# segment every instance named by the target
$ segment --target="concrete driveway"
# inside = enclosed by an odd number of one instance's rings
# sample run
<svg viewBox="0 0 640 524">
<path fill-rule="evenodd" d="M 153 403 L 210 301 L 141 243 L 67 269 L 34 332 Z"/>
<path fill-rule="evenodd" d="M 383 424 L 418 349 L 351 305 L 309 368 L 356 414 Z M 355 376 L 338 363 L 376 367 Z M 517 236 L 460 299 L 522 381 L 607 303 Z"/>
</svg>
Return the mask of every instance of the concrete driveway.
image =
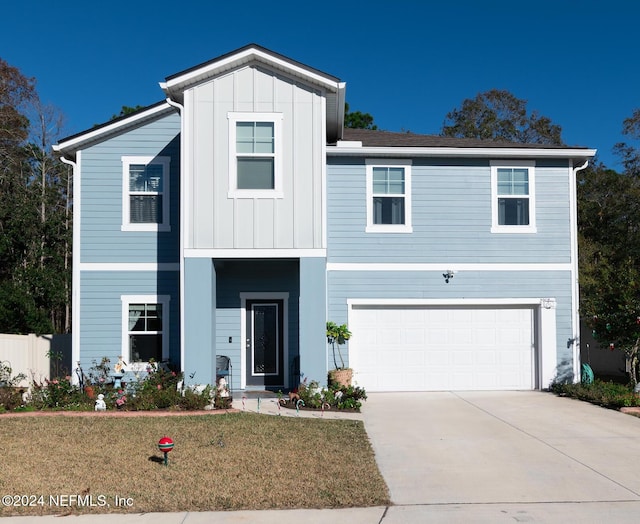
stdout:
<svg viewBox="0 0 640 524">
<path fill-rule="evenodd" d="M 389 487 L 393 506 L 388 510 L 384 523 L 439 521 L 507 522 L 519 521 L 555 522 L 559 520 L 593 522 L 606 520 L 616 522 L 637 521 L 640 510 L 640 418 L 542 392 L 445 392 L 441 393 L 371 393 L 363 409 L 366 430 L 370 437 L 380 469 Z"/>
</svg>

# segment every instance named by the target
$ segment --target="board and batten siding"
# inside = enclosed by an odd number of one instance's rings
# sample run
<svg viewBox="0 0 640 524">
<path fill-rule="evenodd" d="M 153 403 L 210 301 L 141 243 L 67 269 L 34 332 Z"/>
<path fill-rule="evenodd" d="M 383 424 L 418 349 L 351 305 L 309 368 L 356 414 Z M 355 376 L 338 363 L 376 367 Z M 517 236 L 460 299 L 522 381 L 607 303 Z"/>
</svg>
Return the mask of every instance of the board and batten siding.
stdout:
<svg viewBox="0 0 640 524">
<path fill-rule="evenodd" d="M 570 367 L 572 360 L 572 349 L 567 347 L 567 340 L 573 337 L 573 323 L 571 303 L 571 279 L 569 271 L 463 271 L 457 272 L 449 283 L 445 283 L 441 272 L 429 271 L 328 271 L 328 317 L 338 323 L 348 322 L 348 299 L 371 299 L 373 305 L 379 299 L 393 299 L 399 302 L 409 299 L 450 300 L 465 300 L 472 306 L 475 300 L 479 301 L 490 299 L 556 298 L 556 330 L 558 364 L 564 362 Z"/>
<path fill-rule="evenodd" d="M 185 91 L 185 116 L 187 141 L 188 188 L 185 203 L 187 218 L 187 230 L 185 234 L 185 247 L 198 249 L 227 248 L 323 248 L 323 186 L 324 98 L 321 92 L 260 67 L 248 66 L 234 71 Z M 282 113 L 282 142 L 283 198 L 229 198 L 229 183 L 230 155 L 228 114 L 234 112 Z"/>
<path fill-rule="evenodd" d="M 81 192 L 82 202 L 80 222 L 81 263 L 176 263 L 179 259 L 180 139 L 180 115 L 170 114 L 87 148 L 83 151 L 81 169 Z M 163 156 L 170 157 L 170 210 L 171 232 L 122 231 L 123 217 L 123 156 L 137 156 L 146 157 Z"/>
<path fill-rule="evenodd" d="M 169 348 L 170 360 L 177 365 L 180 361 L 180 322 L 179 271 L 80 271 L 80 322 L 81 330 L 80 334 L 81 362 L 86 373 L 91 366 L 94 359 L 98 364 L 103 357 L 108 357 L 114 364 L 121 350 L 122 340 L 122 295 L 166 295 L 170 296 L 169 311 Z"/>
<path fill-rule="evenodd" d="M 339 159 L 329 159 L 327 176 L 328 262 L 359 263 L 571 263 L 569 188 L 570 181 L 569 168 L 539 162 L 535 171 L 537 233 L 521 234 L 491 233 L 491 174 L 488 160 L 454 162 L 445 160 L 414 160 L 412 166 L 412 233 L 367 233 L 365 164 L 364 159 L 349 162 Z"/>
</svg>

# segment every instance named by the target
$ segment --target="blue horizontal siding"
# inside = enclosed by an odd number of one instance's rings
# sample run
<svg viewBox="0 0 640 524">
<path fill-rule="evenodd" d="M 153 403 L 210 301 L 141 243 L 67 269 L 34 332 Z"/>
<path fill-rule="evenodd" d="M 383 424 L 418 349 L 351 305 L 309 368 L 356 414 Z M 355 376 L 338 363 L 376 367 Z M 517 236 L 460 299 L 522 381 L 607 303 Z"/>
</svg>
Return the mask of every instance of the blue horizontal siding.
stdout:
<svg viewBox="0 0 640 524">
<path fill-rule="evenodd" d="M 88 148 L 82 153 L 81 174 L 81 213 L 80 222 L 81 262 L 91 263 L 120 262 L 177 262 L 179 255 L 180 145 L 179 141 L 180 117 L 176 114 L 171 114 Z M 170 210 L 171 232 L 153 232 L 121 231 L 122 221 L 123 177 L 122 156 L 167 156 L 171 158 L 170 169 Z"/>
<path fill-rule="evenodd" d="M 167 295 L 171 296 L 170 303 L 169 352 L 171 361 L 180 364 L 180 321 L 179 272 L 160 272 L 117 272 L 93 271 L 80 273 L 80 349 L 81 361 L 85 372 L 91 367 L 93 359 L 98 362 L 104 357 L 108 357 L 114 364 L 122 351 L 122 295 Z"/>
<path fill-rule="evenodd" d="M 536 210 L 537 234 L 491 234 L 491 174 L 488 160 L 464 161 L 459 165 L 455 162 L 416 160 L 412 167 L 412 233 L 366 233 L 366 173 L 364 160 L 347 162 L 329 159 L 327 183 L 328 262 L 347 262 L 480 263 L 568 263 L 570 259 L 569 168 L 546 163 L 536 166 Z"/>
</svg>

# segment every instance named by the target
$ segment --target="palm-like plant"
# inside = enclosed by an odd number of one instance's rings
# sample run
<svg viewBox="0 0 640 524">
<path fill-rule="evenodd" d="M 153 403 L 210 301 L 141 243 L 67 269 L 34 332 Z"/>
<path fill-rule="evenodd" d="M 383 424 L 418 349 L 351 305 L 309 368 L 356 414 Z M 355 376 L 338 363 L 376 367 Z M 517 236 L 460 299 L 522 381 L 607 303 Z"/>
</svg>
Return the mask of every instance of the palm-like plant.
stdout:
<svg viewBox="0 0 640 524">
<path fill-rule="evenodd" d="M 339 347 L 351 338 L 351 333 L 348 329 L 346 324 L 338 326 L 336 323 L 330 321 L 326 323 L 326 334 L 328 343 L 332 344 L 334 365 L 336 369 L 340 369 L 344 369 L 344 361 Z M 338 353 L 341 363 L 340 368 L 338 367 L 336 359 L 336 343 L 337 345 Z"/>
</svg>

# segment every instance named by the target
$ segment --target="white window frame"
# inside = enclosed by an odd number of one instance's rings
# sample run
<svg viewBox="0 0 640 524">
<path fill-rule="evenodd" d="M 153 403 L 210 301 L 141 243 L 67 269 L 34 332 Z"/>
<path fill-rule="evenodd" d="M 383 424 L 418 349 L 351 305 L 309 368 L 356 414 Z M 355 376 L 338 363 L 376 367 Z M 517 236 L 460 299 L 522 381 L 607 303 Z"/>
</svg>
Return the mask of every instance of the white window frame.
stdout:
<svg viewBox="0 0 640 524">
<path fill-rule="evenodd" d="M 492 220 L 491 233 L 537 233 L 536 218 L 535 161 L 490 161 L 491 173 L 491 202 Z M 498 201 L 500 197 L 498 194 L 498 168 L 514 168 L 519 169 L 524 168 L 528 168 L 529 210 L 529 225 L 499 225 L 499 211 Z"/>
<path fill-rule="evenodd" d="M 228 112 L 229 128 L 229 183 L 228 198 L 283 198 L 283 144 L 282 129 L 283 113 Z M 237 158 L 249 156 L 245 154 L 238 154 L 236 141 L 237 135 L 236 130 L 238 122 L 268 122 L 274 124 L 274 189 L 237 189 Z"/>
<path fill-rule="evenodd" d="M 411 160 L 401 159 L 368 159 L 365 161 L 366 167 L 366 199 L 367 219 L 366 232 L 385 233 L 410 233 L 413 231 L 412 224 L 412 207 L 411 203 L 412 199 L 411 180 L 412 163 Z M 373 174 L 374 168 L 387 168 L 390 167 L 404 167 L 404 201 L 405 224 L 374 224 L 374 218 L 373 201 L 374 197 L 373 188 Z"/>
<path fill-rule="evenodd" d="M 122 156 L 123 175 L 122 196 L 122 231 L 170 231 L 170 157 L 162 156 Z M 163 178 L 162 183 L 163 189 L 162 193 L 157 193 L 162 195 L 162 223 L 137 223 L 131 222 L 130 207 L 130 199 L 129 178 L 130 166 L 135 164 L 150 165 L 161 165 Z"/>
<path fill-rule="evenodd" d="M 133 362 L 129 346 L 129 337 L 130 333 L 129 326 L 129 308 L 131 304 L 158 304 L 162 305 L 162 360 L 165 361 L 169 359 L 169 315 L 170 295 L 121 295 L 122 307 L 122 333 L 121 354 L 124 360 L 128 365 Z M 135 332 L 141 334 L 158 333 L 156 332 Z"/>
</svg>

